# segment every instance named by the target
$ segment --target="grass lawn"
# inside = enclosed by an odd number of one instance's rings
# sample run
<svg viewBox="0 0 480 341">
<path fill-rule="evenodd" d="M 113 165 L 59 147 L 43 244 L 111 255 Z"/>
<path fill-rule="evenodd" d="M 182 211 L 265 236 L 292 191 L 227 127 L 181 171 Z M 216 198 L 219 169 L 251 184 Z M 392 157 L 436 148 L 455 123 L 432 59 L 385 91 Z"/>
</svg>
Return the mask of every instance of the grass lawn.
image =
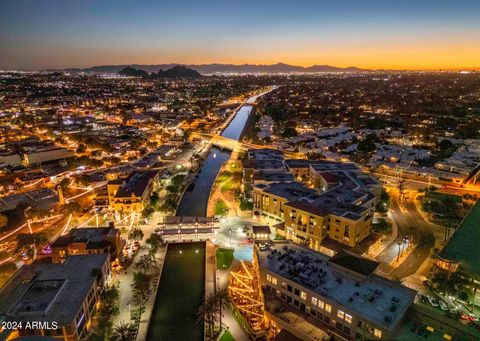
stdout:
<svg viewBox="0 0 480 341">
<path fill-rule="evenodd" d="M 222 335 L 219 340 L 220 341 L 235 341 L 235 340 L 231 333 L 227 330 L 222 334 Z"/>
<path fill-rule="evenodd" d="M 215 206 L 215 215 L 226 215 L 228 212 L 228 207 L 226 203 L 222 200 L 220 199 L 216 201 Z"/>
<path fill-rule="evenodd" d="M 216 253 L 217 261 L 217 269 L 222 270 L 227 269 L 231 264 L 233 260 L 233 250 L 228 249 L 218 248 Z"/>
</svg>

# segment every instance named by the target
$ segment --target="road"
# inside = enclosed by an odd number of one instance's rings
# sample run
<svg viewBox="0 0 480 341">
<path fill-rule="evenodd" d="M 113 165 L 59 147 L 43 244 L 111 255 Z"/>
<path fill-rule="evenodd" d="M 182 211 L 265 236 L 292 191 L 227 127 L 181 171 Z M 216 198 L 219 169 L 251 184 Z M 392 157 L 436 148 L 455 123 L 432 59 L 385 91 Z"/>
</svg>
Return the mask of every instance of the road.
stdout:
<svg viewBox="0 0 480 341">
<path fill-rule="evenodd" d="M 414 274 L 430 255 L 431 250 L 435 245 L 435 239 L 441 237 L 442 233 L 442 228 L 426 221 L 415 205 L 413 195 L 403 200 L 400 200 L 398 191 L 390 190 L 391 212 L 391 216 L 398 229 L 398 234 L 399 238 L 407 236 L 415 248 L 399 266 L 395 268 L 385 266 L 381 266 L 380 270 L 392 277 L 403 278 Z M 391 263 L 398 255 L 399 247 L 396 240 L 384 250 L 377 256 L 377 260 L 386 263 Z"/>
</svg>

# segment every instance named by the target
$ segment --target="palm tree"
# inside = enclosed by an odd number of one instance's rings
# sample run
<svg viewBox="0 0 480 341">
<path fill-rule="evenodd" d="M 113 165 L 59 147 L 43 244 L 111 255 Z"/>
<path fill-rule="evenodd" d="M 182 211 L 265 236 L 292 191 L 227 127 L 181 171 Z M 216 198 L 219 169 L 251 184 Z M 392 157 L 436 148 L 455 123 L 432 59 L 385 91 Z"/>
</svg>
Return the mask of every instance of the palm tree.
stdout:
<svg viewBox="0 0 480 341">
<path fill-rule="evenodd" d="M 157 261 L 154 255 L 148 254 L 146 254 L 141 256 L 138 260 L 135 265 L 135 267 L 146 273 L 148 270 L 157 265 Z"/>
<path fill-rule="evenodd" d="M 199 323 L 206 323 L 207 327 L 207 337 L 211 339 L 213 337 L 215 321 L 216 304 L 214 295 L 210 294 L 204 301 L 204 303 L 200 306 L 197 314 Z"/>
<path fill-rule="evenodd" d="M 229 296 L 227 288 L 222 288 L 215 291 L 214 294 L 215 299 L 216 303 L 216 307 L 218 310 L 219 318 L 220 330 L 222 327 L 222 309 L 228 307 L 228 303 L 230 302 L 230 296 Z"/>
<path fill-rule="evenodd" d="M 149 238 L 148 238 L 145 240 L 146 244 L 150 247 L 152 253 L 156 253 L 163 241 L 162 237 L 156 233 L 152 233 Z"/>
<path fill-rule="evenodd" d="M 129 335 L 131 330 L 131 326 L 123 321 L 122 320 L 119 324 L 114 327 L 113 332 L 113 336 L 115 340 L 124 341 L 130 340 L 129 339 Z"/>
</svg>

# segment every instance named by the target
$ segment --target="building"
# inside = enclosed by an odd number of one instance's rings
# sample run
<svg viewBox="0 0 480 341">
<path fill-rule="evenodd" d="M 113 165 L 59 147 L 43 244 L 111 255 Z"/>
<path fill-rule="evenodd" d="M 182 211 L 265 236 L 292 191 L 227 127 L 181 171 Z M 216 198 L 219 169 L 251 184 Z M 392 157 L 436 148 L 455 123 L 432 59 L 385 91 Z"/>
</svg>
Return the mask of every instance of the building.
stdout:
<svg viewBox="0 0 480 341">
<path fill-rule="evenodd" d="M 12 339 L 17 336 L 32 335 L 39 335 L 66 341 L 75 341 L 84 339 L 91 325 L 92 318 L 98 306 L 101 293 L 110 277 L 110 257 L 106 254 L 95 254 L 91 255 L 77 255 L 69 257 L 64 263 L 57 264 L 37 261 L 30 265 L 24 265 L 0 291 L 0 320 L 22 322 L 24 328 L 15 330 L 4 330 L 0 335 L 0 340 L 7 333 L 20 334 L 8 336 Z M 34 321 L 38 323 L 31 329 L 27 328 L 27 323 Z"/>
<path fill-rule="evenodd" d="M 50 257 L 54 263 L 64 262 L 70 255 L 87 254 L 95 254 L 104 253 L 110 255 L 112 262 L 121 255 L 123 241 L 120 237 L 120 231 L 113 227 L 102 227 L 98 228 L 90 227 L 85 228 L 78 228 L 70 230 L 69 233 L 58 238 L 44 250 L 44 255 Z"/>
<path fill-rule="evenodd" d="M 477 203 L 471 210 L 462 222 L 444 248 L 437 256 L 436 265 L 439 270 L 450 272 L 455 272 L 460 267 L 477 281 L 480 281 L 480 247 L 480 231 L 479 227 L 480 215 L 480 203 Z"/>
<path fill-rule="evenodd" d="M 416 291 L 374 274 L 378 263 L 345 251 L 340 252 L 331 258 L 327 256 L 291 242 L 275 243 L 270 248 L 263 251 L 257 248 L 256 253 L 259 267 L 260 279 L 264 294 L 266 326 L 276 332 L 284 329 L 303 340 L 322 340 L 332 335 L 334 339 L 359 340 L 392 340 L 400 328 L 402 319 L 415 298 Z"/>
<path fill-rule="evenodd" d="M 159 172 L 154 170 L 149 170 L 147 171 L 139 171 L 130 173 L 127 177 L 109 181 L 107 184 L 107 191 L 97 196 L 95 201 L 97 205 L 108 205 L 109 208 L 120 213 L 138 213 L 142 211 L 148 203 L 150 196 L 157 186 L 159 176 Z"/>
<path fill-rule="evenodd" d="M 259 183 L 253 187 L 253 198 L 254 210 L 259 214 L 276 220 L 285 222 L 284 230 L 276 230 L 279 234 L 298 243 L 306 244 L 318 251 L 322 242 L 327 237 L 353 248 L 370 234 L 374 211 L 381 194 L 381 185 L 378 180 L 369 175 L 362 173 L 359 167 L 352 163 L 331 162 L 327 161 L 285 160 L 286 166 L 297 182 L 274 182 L 269 184 Z"/>
<path fill-rule="evenodd" d="M 26 165 L 38 164 L 40 163 L 59 160 L 65 159 L 74 156 L 74 153 L 65 148 L 63 148 L 53 145 L 49 145 L 45 146 L 40 146 L 37 148 L 28 151 L 23 154 L 23 163 Z"/>
</svg>

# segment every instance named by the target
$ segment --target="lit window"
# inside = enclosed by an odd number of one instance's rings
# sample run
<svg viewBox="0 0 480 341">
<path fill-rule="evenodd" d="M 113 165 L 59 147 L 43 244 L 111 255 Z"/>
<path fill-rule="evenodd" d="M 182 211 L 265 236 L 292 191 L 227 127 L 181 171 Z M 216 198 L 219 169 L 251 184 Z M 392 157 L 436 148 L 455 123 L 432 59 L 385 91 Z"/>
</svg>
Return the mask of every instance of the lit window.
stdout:
<svg viewBox="0 0 480 341">
<path fill-rule="evenodd" d="M 318 307 L 322 309 L 324 309 L 325 303 L 323 301 L 319 300 L 318 301 Z"/>
<path fill-rule="evenodd" d="M 312 297 L 311 303 L 316 306 L 317 306 L 318 302 L 318 299 L 314 297 Z"/>
<path fill-rule="evenodd" d="M 277 285 L 277 278 L 276 277 L 272 277 L 272 284 Z"/>
<path fill-rule="evenodd" d="M 344 319 L 344 315 L 345 315 L 343 311 L 338 310 L 337 313 L 337 317 L 341 318 L 339 319 Z"/>
<path fill-rule="evenodd" d="M 452 337 L 448 334 L 444 334 L 444 339 L 447 340 L 452 340 Z"/>
<path fill-rule="evenodd" d="M 376 329 L 374 329 L 374 336 L 378 338 L 381 338 L 382 336 L 382 332 L 380 330 Z"/>
<path fill-rule="evenodd" d="M 287 284 L 284 282 L 282 282 L 281 285 L 282 288 L 286 289 L 287 288 Z"/>
<path fill-rule="evenodd" d="M 267 274 L 267 281 L 270 282 L 271 282 L 271 275 L 269 274 Z"/>
<path fill-rule="evenodd" d="M 325 304 L 325 311 L 329 313 L 331 313 L 331 305 L 327 304 Z"/>
<path fill-rule="evenodd" d="M 301 293 L 301 297 L 304 301 L 305 299 L 306 301 L 307 295 L 306 293 L 302 291 Z"/>
<path fill-rule="evenodd" d="M 345 322 L 350 323 L 352 322 L 352 316 L 348 314 L 345 314 Z"/>
</svg>

